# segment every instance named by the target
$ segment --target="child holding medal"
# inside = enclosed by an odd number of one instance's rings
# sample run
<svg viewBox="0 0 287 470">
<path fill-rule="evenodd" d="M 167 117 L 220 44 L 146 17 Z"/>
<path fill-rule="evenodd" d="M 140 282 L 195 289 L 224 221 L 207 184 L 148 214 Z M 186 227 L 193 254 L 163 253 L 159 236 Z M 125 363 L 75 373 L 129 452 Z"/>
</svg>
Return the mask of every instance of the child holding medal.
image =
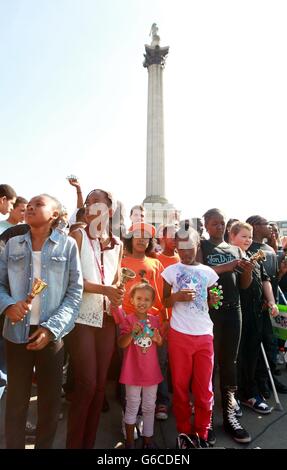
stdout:
<svg viewBox="0 0 287 470">
<path fill-rule="evenodd" d="M 155 444 L 152 440 L 154 424 L 155 405 L 156 401 L 158 385 L 163 379 L 160 369 L 157 353 L 157 346 L 162 346 L 162 339 L 158 329 L 160 325 L 158 316 L 148 314 L 152 306 L 155 298 L 155 291 L 153 287 L 146 282 L 142 282 L 133 286 L 130 292 L 130 300 L 136 310 L 134 314 L 127 315 L 124 322 L 121 326 L 121 332 L 118 342 L 119 346 L 124 349 L 124 356 L 120 378 L 119 382 L 125 384 L 126 392 L 125 424 L 127 436 L 125 446 L 127 448 L 134 448 L 134 430 L 136 419 L 140 404 L 142 409 L 144 426 L 143 429 L 144 449 L 150 449 L 156 448 Z"/>
</svg>

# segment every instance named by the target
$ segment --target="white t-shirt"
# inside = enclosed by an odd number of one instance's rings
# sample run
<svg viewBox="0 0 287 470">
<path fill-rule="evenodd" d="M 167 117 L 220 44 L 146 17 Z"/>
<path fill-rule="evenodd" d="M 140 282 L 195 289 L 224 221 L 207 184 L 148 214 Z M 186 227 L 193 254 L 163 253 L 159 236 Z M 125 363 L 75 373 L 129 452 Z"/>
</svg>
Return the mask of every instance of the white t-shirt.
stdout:
<svg viewBox="0 0 287 470">
<path fill-rule="evenodd" d="M 40 295 L 36 295 L 33 299 L 32 301 L 32 305 L 30 321 L 30 325 L 39 325 L 40 315 Z M 32 255 L 33 263 L 33 272 L 34 278 L 41 278 L 41 251 L 33 251 Z"/>
<path fill-rule="evenodd" d="M 161 274 L 168 284 L 172 286 L 172 292 L 174 293 L 184 289 L 194 288 L 196 292 L 195 300 L 188 302 L 177 302 L 173 305 L 170 325 L 173 329 L 182 333 L 193 335 L 198 335 L 213 334 L 213 324 L 209 316 L 208 297 L 207 289 L 216 283 L 218 276 L 212 268 L 201 264 L 195 265 L 186 265 L 181 263 L 177 263 L 167 267 Z"/>
</svg>

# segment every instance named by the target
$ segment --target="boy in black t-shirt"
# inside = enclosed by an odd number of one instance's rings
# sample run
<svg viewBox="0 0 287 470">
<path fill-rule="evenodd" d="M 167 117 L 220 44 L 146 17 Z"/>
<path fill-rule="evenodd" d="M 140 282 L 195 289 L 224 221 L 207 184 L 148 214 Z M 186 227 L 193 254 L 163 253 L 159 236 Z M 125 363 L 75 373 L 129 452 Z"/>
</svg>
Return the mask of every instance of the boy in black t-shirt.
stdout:
<svg viewBox="0 0 287 470">
<path fill-rule="evenodd" d="M 237 389 L 237 371 L 236 364 L 241 332 L 241 315 L 239 291 L 239 283 L 242 288 L 249 287 L 251 280 L 252 264 L 242 258 L 240 251 L 237 247 L 233 247 L 224 241 L 225 222 L 224 217 L 219 209 L 211 209 L 204 214 L 205 227 L 210 237 L 209 240 L 201 240 L 201 248 L 202 262 L 213 268 L 219 276 L 218 283 L 222 285 L 224 299 L 221 306 L 218 310 L 210 309 L 210 316 L 214 324 L 214 341 L 215 357 L 219 366 L 220 387 L 221 391 L 223 412 L 223 425 L 225 430 L 236 442 L 245 443 L 252 441 L 250 435 L 241 425 L 237 419 L 235 412 L 235 399 L 234 394 Z M 216 443 L 213 431 L 211 429 L 209 442 Z M 242 274 L 237 273 L 238 268 Z"/>
<path fill-rule="evenodd" d="M 265 316 L 269 317 L 269 313 L 267 309 L 263 310 L 263 305 L 266 303 L 274 316 L 278 314 L 278 309 L 275 303 L 274 297 L 270 280 L 261 262 L 252 261 L 253 265 L 252 278 L 252 282 L 248 288 L 240 290 L 240 294 L 242 314 L 242 334 L 239 352 L 238 365 L 239 397 L 242 404 L 261 414 L 268 414 L 273 410 L 268 405 L 260 394 L 256 378 L 256 365 L 261 353 L 261 345 L 263 328 L 265 321 Z M 236 222 L 231 226 L 230 233 L 230 240 L 233 245 L 237 246 L 241 249 L 245 256 L 249 256 L 248 250 L 252 242 L 252 225 L 241 222 Z"/>
<path fill-rule="evenodd" d="M 270 225 L 266 219 L 259 215 L 255 215 L 248 218 L 246 222 L 253 226 L 253 242 L 249 250 L 252 254 L 256 252 L 260 249 L 263 250 L 266 256 L 266 261 L 263 262 L 264 267 L 271 281 L 274 297 L 277 302 L 278 298 L 278 283 L 287 271 L 287 261 L 282 260 L 279 267 L 277 256 L 273 248 L 263 242 L 263 240 L 270 237 L 271 231 Z M 272 374 L 273 375 L 276 368 L 274 349 L 275 348 L 273 331 L 271 321 L 269 315 L 265 315 L 262 336 L 262 342 L 265 349 Z M 261 393 L 264 398 L 270 398 L 270 393 L 268 385 L 268 374 L 262 355 L 260 355 L 257 365 L 257 372 L 256 370 L 258 385 Z M 277 378 L 273 376 L 273 379 L 277 392 L 287 394 L 287 386 L 280 382 Z"/>
</svg>

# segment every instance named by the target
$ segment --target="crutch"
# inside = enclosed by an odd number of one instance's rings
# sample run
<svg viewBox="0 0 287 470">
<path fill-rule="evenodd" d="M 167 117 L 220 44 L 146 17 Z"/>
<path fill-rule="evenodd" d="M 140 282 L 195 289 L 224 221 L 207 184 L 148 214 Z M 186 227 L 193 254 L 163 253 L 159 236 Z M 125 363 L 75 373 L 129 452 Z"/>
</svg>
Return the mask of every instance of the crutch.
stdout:
<svg viewBox="0 0 287 470">
<path fill-rule="evenodd" d="M 275 385 L 273 379 L 272 375 L 268 361 L 263 344 L 261 341 L 261 349 L 263 356 L 264 360 L 267 370 L 271 384 L 276 404 L 277 405 L 273 408 L 279 411 L 283 411 L 283 408 L 280 402 Z"/>
</svg>

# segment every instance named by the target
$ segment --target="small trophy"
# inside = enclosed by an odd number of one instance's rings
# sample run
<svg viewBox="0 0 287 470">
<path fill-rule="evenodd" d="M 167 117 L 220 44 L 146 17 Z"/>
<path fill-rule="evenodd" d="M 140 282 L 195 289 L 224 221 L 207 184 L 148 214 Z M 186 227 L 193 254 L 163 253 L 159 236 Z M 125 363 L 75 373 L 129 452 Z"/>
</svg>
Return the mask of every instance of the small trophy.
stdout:
<svg viewBox="0 0 287 470">
<path fill-rule="evenodd" d="M 219 297 L 218 301 L 214 304 L 212 304 L 212 308 L 217 310 L 222 305 L 223 293 L 222 286 L 217 283 L 216 283 L 214 287 L 210 289 L 211 294 L 212 293 L 216 293 Z"/>
<path fill-rule="evenodd" d="M 249 257 L 244 257 L 241 259 L 247 261 L 252 262 L 257 262 L 266 261 L 266 256 L 263 250 L 261 249 L 259 249 L 259 250 L 248 258 Z M 237 267 L 233 270 L 236 272 L 240 274 L 241 274 L 245 271 L 240 267 Z"/>
<path fill-rule="evenodd" d="M 69 181 L 76 182 L 78 181 L 78 177 L 76 175 L 70 174 L 72 175 L 69 175 L 65 178 Z"/>
<path fill-rule="evenodd" d="M 121 268 L 120 279 L 120 286 L 124 286 L 128 281 L 128 280 L 133 279 L 136 277 L 136 273 L 132 270 L 128 268 L 124 267 Z"/>
<path fill-rule="evenodd" d="M 129 281 L 127 280 L 133 279 L 136 277 L 136 273 L 132 270 L 128 268 L 124 267 L 121 268 L 120 277 L 120 287 L 122 287 Z M 122 323 L 125 317 L 124 310 L 123 312 L 122 306 L 115 306 L 111 305 L 110 310 L 116 324 L 118 324 Z"/>
<path fill-rule="evenodd" d="M 39 278 L 34 278 L 34 279 L 31 292 L 27 297 L 25 300 L 26 303 L 31 303 L 34 297 L 39 294 L 47 287 L 47 283 L 46 283 L 42 280 Z M 12 322 L 12 325 L 15 325 L 15 322 Z M 23 318 L 20 320 L 23 321 Z"/>
<path fill-rule="evenodd" d="M 262 261 L 266 261 L 266 256 L 263 250 L 261 249 L 260 248 L 257 252 L 252 255 L 249 259 L 250 262 L 254 261 L 258 262 Z"/>
</svg>

